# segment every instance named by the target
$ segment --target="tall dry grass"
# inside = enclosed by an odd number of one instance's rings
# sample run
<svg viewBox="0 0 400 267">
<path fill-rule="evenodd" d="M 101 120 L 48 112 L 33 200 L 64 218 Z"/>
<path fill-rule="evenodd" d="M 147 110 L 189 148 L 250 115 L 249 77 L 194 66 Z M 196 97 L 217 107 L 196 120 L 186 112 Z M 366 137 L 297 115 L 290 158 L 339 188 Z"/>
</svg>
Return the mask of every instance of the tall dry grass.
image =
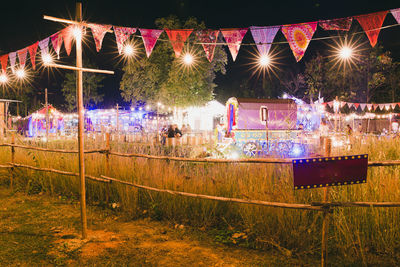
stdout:
<svg viewBox="0 0 400 267">
<path fill-rule="evenodd" d="M 241 232 L 247 233 L 242 244 L 258 248 L 275 247 L 299 256 L 307 254 L 316 254 L 320 253 L 321 233 L 321 213 L 313 211 L 288 210 L 218 202 L 144 191 L 114 183 L 110 185 L 88 181 L 87 186 L 88 201 L 92 203 L 118 203 L 121 210 L 134 218 L 146 215 L 156 219 L 163 220 L 226 232 L 226 238 L 232 240 L 228 233 Z M 106 175 L 148 186 L 210 195 L 292 203 L 308 203 L 322 200 L 323 189 L 293 191 L 291 166 L 266 164 L 216 164 L 172 162 L 139 158 L 123 158 L 111 156 L 107 165 L 106 156 L 102 154 L 85 155 L 86 173 L 97 176 Z M 400 241 L 400 210 L 396 208 L 335 208 L 329 230 L 329 250 L 331 254 L 338 255 L 348 263 L 367 263 L 371 257 L 383 257 L 389 262 L 399 261 Z M 368 183 L 360 185 L 334 187 L 330 188 L 330 200 L 335 201 L 387 201 L 400 202 L 400 167 L 376 167 L 368 169 Z M 78 178 L 21 169 L 15 169 L 17 189 L 29 192 L 48 192 L 77 198 L 79 194 L 79 183 Z M 365 144 L 354 140 L 351 150 L 347 147 L 334 149 L 333 153 L 338 155 L 368 153 L 371 160 L 400 159 L 400 139 L 387 139 L 367 138 Z M 50 153 L 25 150 L 16 148 L 16 162 L 30 165 L 78 172 L 77 155 Z M 132 152 L 166 154 L 186 156 L 193 152 L 191 148 L 186 147 L 168 151 L 164 147 L 140 146 L 132 144 L 118 144 L 118 150 L 122 152 Z M 0 147 L 0 165 L 10 161 L 10 147 Z M 76 149 L 75 142 L 52 142 L 48 145 L 55 148 Z M 89 149 L 104 147 L 104 143 L 94 143 L 89 140 L 85 143 Z M 9 181 L 9 175 L 3 172 L 3 181 Z M 111 148 L 115 150 L 117 145 L 113 143 Z"/>
</svg>

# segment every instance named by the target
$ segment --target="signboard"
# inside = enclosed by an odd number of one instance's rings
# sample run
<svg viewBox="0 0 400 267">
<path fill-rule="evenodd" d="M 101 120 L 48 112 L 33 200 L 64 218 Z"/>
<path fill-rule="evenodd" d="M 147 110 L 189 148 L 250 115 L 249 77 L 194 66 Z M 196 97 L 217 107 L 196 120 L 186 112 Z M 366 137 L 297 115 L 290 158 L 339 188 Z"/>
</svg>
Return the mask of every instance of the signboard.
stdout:
<svg viewBox="0 0 400 267">
<path fill-rule="evenodd" d="M 304 189 L 317 188 L 329 186 L 336 186 L 366 183 L 368 162 L 368 154 L 362 155 L 341 156 L 335 157 L 312 158 L 302 159 L 296 159 L 292 161 L 293 165 L 294 189 Z"/>
</svg>

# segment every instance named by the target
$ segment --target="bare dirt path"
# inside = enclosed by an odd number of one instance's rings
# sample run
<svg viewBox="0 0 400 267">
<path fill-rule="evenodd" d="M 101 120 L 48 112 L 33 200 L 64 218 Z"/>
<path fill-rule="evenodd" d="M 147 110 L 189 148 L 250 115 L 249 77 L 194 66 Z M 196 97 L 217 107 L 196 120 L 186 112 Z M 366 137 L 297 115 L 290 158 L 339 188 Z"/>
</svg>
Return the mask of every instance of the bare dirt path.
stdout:
<svg viewBox="0 0 400 267">
<path fill-rule="evenodd" d="M 119 213 L 97 207 L 89 207 L 89 240 L 81 240 L 79 232 L 80 222 L 79 204 L 75 201 L 43 195 L 27 195 L 20 193 L 13 193 L 7 189 L 0 187 L 0 266 L 47 266 L 52 265 L 83 266 L 315 266 L 319 264 L 318 260 L 307 260 L 307 265 L 303 260 L 286 257 L 278 252 L 272 251 L 266 252 L 222 245 L 215 243 L 211 237 L 200 230 L 184 226 L 171 225 L 163 222 L 156 222 L 148 219 L 128 220 Z"/>
</svg>

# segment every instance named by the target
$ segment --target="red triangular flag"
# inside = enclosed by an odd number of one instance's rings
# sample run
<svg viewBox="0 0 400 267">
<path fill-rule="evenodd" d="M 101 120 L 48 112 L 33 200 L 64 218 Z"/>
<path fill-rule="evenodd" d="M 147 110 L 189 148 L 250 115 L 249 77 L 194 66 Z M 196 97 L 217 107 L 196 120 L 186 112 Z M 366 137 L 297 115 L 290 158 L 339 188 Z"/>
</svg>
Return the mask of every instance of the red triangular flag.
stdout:
<svg viewBox="0 0 400 267">
<path fill-rule="evenodd" d="M 70 55 L 72 45 L 73 35 L 73 31 L 74 27 L 72 24 L 61 31 L 61 35 L 62 35 L 64 41 L 64 45 L 68 56 Z"/>
<path fill-rule="evenodd" d="M 242 40 L 247 32 L 248 28 L 239 28 L 235 29 L 221 29 L 221 32 L 224 37 L 232 56 L 233 60 L 234 61 L 235 61 L 241 45 Z"/>
<path fill-rule="evenodd" d="M 60 50 L 62 45 L 62 37 L 60 33 L 61 32 L 58 32 L 50 36 L 51 41 L 54 49 L 57 54 L 57 58 L 59 59 Z"/>
<path fill-rule="evenodd" d="M 119 54 L 121 54 L 123 47 L 124 42 L 128 39 L 130 35 L 134 34 L 136 32 L 136 28 L 124 27 L 117 27 L 115 26 L 113 27 L 115 35 Z"/>
<path fill-rule="evenodd" d="M 3 72 L 5 73 L 7 68 L 8 56 L 8 54 L 4 54 L 6 55 L 2 55 L 0 58 L 0 60 Z"/>
<path fill-rule="evenodd" d="M 206 54 L 207 59 L 211 62 L 213 58 L 219 31 L 217 30 L 212 30 L 209 29 L 205 30 L 200 30 L 196 31 L 196 35 L 198 39 L 202 44 L 204 50 Z"/>
<path fill-rule="evenodd" d="M 328 20 L 322 20 L 318 21 L 319 26 L 325 30 L 332 30 L 349 31 L 352 23 L 353 18 L 351 17 L 346 17 L 348 18 L 343 18 Z"/>
<path fill-rule="evenodd" d="M 108 25 L 94 24 L 90 23 L 92 24 L 88 24 L 91 29 L 94 39 L 96 47 L 97 52 L 99 52 L 101 48 L 103 39 L 106 33 L 111 29 L 112 25 Z"/>
<path fill-rule="evenodd" d="M 357 108 L 358 110 L 358 108 L 360 104 L 361 103 L 355 103 L 353 104 L 356 110 Z"/>
<path fill-rule="evenodd" d="M 173 47 L 174 52 L 176 57 L 179 57 L 182 51 L 184 44 L 186 40 L 189 36 L 193 30 L 194 29 L 189 29 L 175 30 L 165 29 L 166 32 L 170 40 Z"/>
<path fill-rule="evenodd" d="M 378 12 L 364 15 L 356 16 L 356 18 L 359 22 L 366 34 L 369 40 L 372 47 L 376 45 L 379 34 L 381 28 L 385 18 L 388 11 L 381 11 L 383 12 Z"/>
<path fill-rule="evenodd" d="M 21 68 L 24 68 L 25 66 L 26 60 L 28 49 L 29 48 L 25 48 L 17 51 L 18 55 L 19 61 Z"/>
<path fill-rule="evenodd" d="M 288 41 L 292 51 L 298 63 L 304 55 L 307 48 L 316 30 L 317 26 L 317 22 L 311 22 L 309 23 L 305 23 L 289 25 L 284 25 L 281 30 L 284 35 Z"/>
<path fill-rule="evenodd" d="M 150 29 L 139 29 L 142 37 L 146 52 L 147 57 L 149 57 L 150 56 L 155 45 L 159 37 L 163 31 L 164 30 Z"/>
<path fill-rule="evenodd" d="M 35 70 L 36 65 L 35 64 L 36 54 L 39 43 L 40 42 L 37 42 L 28 47 L 28 49 L 30 56 L 31 61 L 33 69 Z"/>
</svg>

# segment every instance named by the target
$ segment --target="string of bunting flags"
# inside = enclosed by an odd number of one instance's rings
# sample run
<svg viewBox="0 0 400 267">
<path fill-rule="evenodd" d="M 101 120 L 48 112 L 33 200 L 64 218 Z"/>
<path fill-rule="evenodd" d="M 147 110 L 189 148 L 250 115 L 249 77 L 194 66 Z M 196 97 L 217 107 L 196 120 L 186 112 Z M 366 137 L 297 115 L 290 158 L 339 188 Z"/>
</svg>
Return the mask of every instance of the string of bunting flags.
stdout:
<svg viewBox="0 0 400 267">
<path fill-rule="evenodd" d="M 391 109 L 394 110 L 397 106 L 400 107 L 400 102 L 392 103 L 369 104 L 367 103 L 356 103 L 340 101 L 332 101 L 328 102 L 322 103 L 324 106 L 329 106 L 330 108 L 337 109 L 346 107 L 346 106 L 351 109 L 353 108 L 356 110 L 360 108 L 362 112 L 363 111 L 368 110 L 368 111 L 375 110 L 375 111 L 379 109 L 382 111 L 387 111 Z"/>
<path fill-rule="evenodd" d="M 103 40 L 106 33 L 113 29 L 115 36 L 119 55 L 122 54 L 125 42 L 129 39 L 131 35 L 142 38 L 147 57 L 150 57 L 151 53 L 161 34 L 165 31 L 170 41 L 176 57 L 180 57 L 185 43 L 190 35 L 194 34 L 196 40 L 195 44 L 201 44 L 208 60 L 212 62 L 216 45 L 227 45 L 233 60 L 236 60 L 243 39 L 249 29 L 258 50 L 261 55 L 267 55 L 270 49 L 276 35 L 280 29 L 285 37 L 297 62 L 302 59 L 317 29 L 318 24 L 323 30 L 330 31 L 349 31 L 353 21 L 357 20 L 367 36 L 372 47 L 376 45 L 381 28 L 386 17 L 389 12 L 392 14 L 398 24 L 400 24 L 400 8 L 395 9 L 350 17 L 294 24 L 260 27 L 252 26 L 248 28 L 237 28 L 213 30 L 209 29 L 204 30 L 182 29 L 147 29 L 98 24 L 91 23 L 87 25 L 91 30 L 94 40 L 97 53 L 101 50 Z M 31 61 L 32 69 L 36 68 L 36 56 L 38 47 L 40 48 L 42 59 L 49 55 L 49 44 L 50 42 L 59 60 L 62 45 L 63 43 L 68 56 L 70 54 L 76 25 L 71 25 L 61 30 L 42 40 L 38 41 L 23 49 L 0 56 L 0 62 L 3 74 L 4 76 L 9 65 L 14 74 L 18 56 L 19 68 L 25 68 L 28 51 Z M 364 110 L 366 107 L 370 110 L 377 107 L 381 108 L 392 107 L 394 104 L 365 104 L 341 102 L 350 107 L 360 107 Z M 216 43 L 223 38 L 224 43 Z M 333 102 L 327 102 L 329 106 Z M 138 31 L 140 35 L 135 35 Z M 397 105 L 400 103 L 393 103 Z"/>
</svg>

